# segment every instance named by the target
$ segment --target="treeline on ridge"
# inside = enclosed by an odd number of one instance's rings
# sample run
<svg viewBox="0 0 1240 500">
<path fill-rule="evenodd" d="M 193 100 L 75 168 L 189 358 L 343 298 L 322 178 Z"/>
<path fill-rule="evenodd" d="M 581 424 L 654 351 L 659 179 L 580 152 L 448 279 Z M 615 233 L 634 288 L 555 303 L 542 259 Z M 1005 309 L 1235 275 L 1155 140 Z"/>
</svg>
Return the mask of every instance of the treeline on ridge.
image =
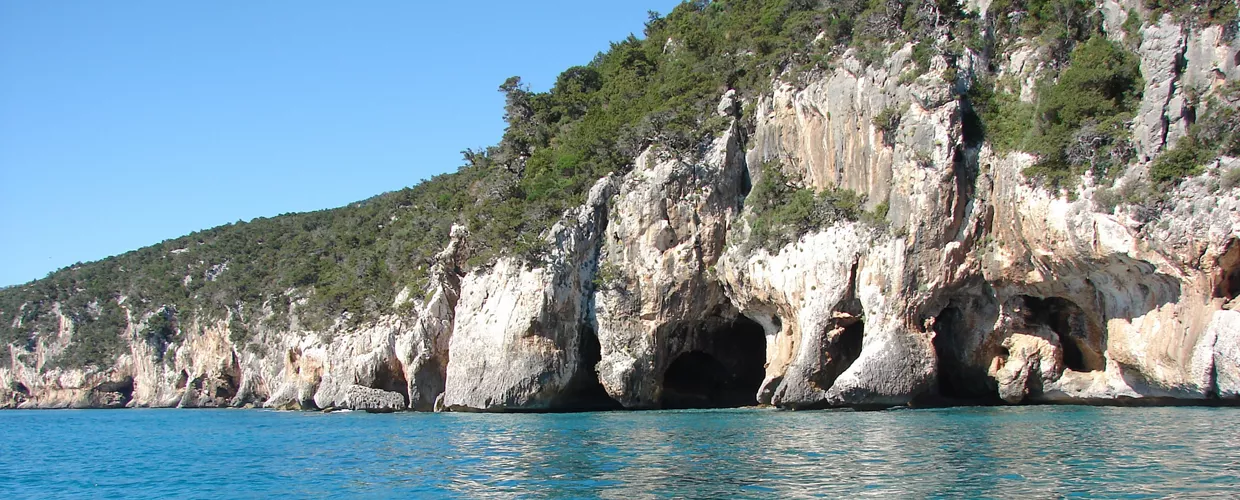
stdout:
<svg viewBox="0 0 1240 500">
<path fill-rule="evenodd" d="M 255 330 L 288 328 L 293 303 L 302 326 L 323 331 L 339 319 L 352 326 L 394 311 L 397 292 L 407 286 L 416 297 L 425 289 L 433 256 L 447 244 L 452 223 L 470 228 L 471 267 L 485 266 L 501 255 L 516 255 L 533 262 L 547 250 L 539 237 L 566 209 L 579 204 L 594 181 L 611 172 L 623 174 L 640 151 L 655 143 L 671 154 L 693 156 L 730 122 L 714 113 L 720 94 L 734 88 L 747 103 L 768 92 L 775 76 L 791 83 L 832 68 L 840 53 L 852 49 L 864 63 L 877 63 L 902 41 L 914 44 L 915 72 L 927 71 L 930 58 L 941 54 L 949 63 L 948 81 L 957 78 L 953 65 L 968 49 L 981 54 L 1017 35 L 1042 41 L 1068 65 L 1078 44 L 1097 35 L 1100 25 L 1092 3 L 1081 0 L 995 0 L 985 20 L 962 10 L 957 1 L 863 0 L 696 0 L 683 3 L 665 17 L 651 12 L 642 38 L 632 36 L 613 44 L 587 64 L 565 70 L 548 92 L 532 92 L 516 76 L 504 82 L 506 133 L 496 146 L 463 151 L 465 164 L 454 172 L 433 177 L 417 185 L 335 209 L 257 219 L 201 231 L 96 262 L 70 266 L 33 282 L 0 290 L 0 342 L 32 352 L 42 336 L 57 331 L 55 307 L 74 322 L 74 342 L 54 363 L 68 367 L 109 364 L 123 347 L 121 332 L 129 321 L 145 325 L 138 334 L 160 355 L 191 323 L 229 320 L 234 342 L 246 344 Z M 763 187 L 771 212 L 758 214 L 763 230 L 802 227 L 823 218 L 808 210 L 778 209 L 784 199 L 839 208 L 839 217 L 859 217 L 859 201 L 842 192 L 813 198 L 772 184 Z M 991 85 L 986 96 L 975 94 L 984 122 L 1003 120 L 1003 89 Z M 1126 86 L 1116 105 L 1125 113 L 1132 93 Z M 740 118 L 743 126 L 752 127 L 751 109 L 744 109 Z M 990 26 L 998 42 L 981 36 L 982 26 Z M 1208 12 L 1213 16 L 1235 16 L 1221 7 Z M 9 352 L 3 349 L 0 362 L 8 362 Z"/>
</svg>

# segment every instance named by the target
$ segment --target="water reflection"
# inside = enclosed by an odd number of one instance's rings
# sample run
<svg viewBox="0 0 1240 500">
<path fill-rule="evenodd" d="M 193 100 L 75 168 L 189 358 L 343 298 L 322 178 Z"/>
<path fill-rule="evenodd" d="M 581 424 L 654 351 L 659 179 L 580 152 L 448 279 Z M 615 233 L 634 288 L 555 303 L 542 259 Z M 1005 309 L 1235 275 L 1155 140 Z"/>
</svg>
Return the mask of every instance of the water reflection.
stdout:
<svg viewBox="0 0 1240 500">
<path fill-rule="evenodd" d="M 1037 408 L 984 408 L 863 413 L 736 410 L 560 415 L 459 416 L 448 439 L 451 454 L 475 459 L 455 472 L 454 491 L 472 496 L 506 497 L 519 493 L 550 497 L 655 498 L 671 497 L 768 496 L 791 497 L 838 496 L 1031 495 L 1035 496 L 1164 495 L 1180 493 L 1230 492 L 1237 484 L 1237 457 L 1235 433 L 1217 430 L 1211 419 L 1239 420 L 1237 411 L 1224 409 Z M 1184 420 L 1184 413 L 1194 414 L 1189 426 L 1159 425 Z"/>
<path fill-rule="evenodd" d="M 44 496 L 52 492 L 84 496 L 175 496 L 191 491 L 204 496 L 268 496 L 272 495 L 360 497 L 411 496 L 506 498 L 514 497 L 639 499 L 677 497 L 1047 497 L 1051 496 L 1134 497 L 1233 495 L 1240 483 L 1240 408 L 1182 408 L 1015 407 L 873 412 L 736 410 L 530 415 L 414 414 L 389 415 L 280 413 L 249 411 L 0 412 L 0 438 L 8 448 L 0 456 L 0 487 L 11 497 Z"/>
</svg>

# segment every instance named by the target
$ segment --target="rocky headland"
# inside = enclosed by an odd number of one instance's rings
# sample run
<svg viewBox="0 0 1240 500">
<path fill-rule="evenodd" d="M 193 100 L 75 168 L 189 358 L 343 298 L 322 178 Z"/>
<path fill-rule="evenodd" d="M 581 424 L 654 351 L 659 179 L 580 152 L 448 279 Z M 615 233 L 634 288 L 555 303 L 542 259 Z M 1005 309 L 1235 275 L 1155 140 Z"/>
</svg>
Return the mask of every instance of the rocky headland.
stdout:
<svg viewBox="0 0 1240 500">
<path fill-rule="evenodd" d="M 1038 155 L 994 146 L 972 90 L 979 75 L 1009 84 L 1022 102 L 1036 102 L 1041 74 L 1052 66 L 1046 46 L 1016 36 L 1001 49 L 920 55 L 918 43 L 890 43 L 882 60 L 866 63 L 856 48 L 843 51 L 831 64 L 796 76 L 778 72 L 765 93 L 715 92 L 710 139 L 688 151 L 647 143 L 625 169 L 595 180 L 583 199 L 538 236 L 547 250 L 535 256 L 502 255 L 477 263 L 473 233 L 466 223 L 452 226 L 421 283 L 393 283 L 393 307 L 361 324 L 340 319 L 323 325 L 302 324 L 296 297 L 285 306 L 268 300 L 241 319 L 231 308 L 182 320 L 167 341 L 153 344 L 145 333 L 156 314 L 119 299 L 121 348 L 109 362 L 70 367 L 55 360 L 76 341 L 75 319 L 55 300 L 46 301 L 38 326 L 11 310 L 1 318 L 30 341 L 7 344 L 9 364 L 0 368 L 0 406 L 11 408 L 216 407 L 446 411 L 557 411 L 765 405 L 793 409 L 991 404 L 1240 404 L 1240 159 L 1223 153 L 1164 189 L 1157 204 L 1116 196 L 1152 182 L 1151 166 L 1190 133 L 1209 96 L 1221 103 L 1240 77 L 1237 24 L 1190 23 L 1132 1 L 1105 0 L 1094 9 L 1104 37 L 1138 57 L 1141 81 L 1135 112 L 1125 124 L 1130 157 L 1107 177 L 1078 172 L 1063 190 L 1029 180 Z M 855 217 L 839 216 L 774 244 L 755 224 L 755 195 L 783 189 L 856 195 Z M 929 34 L 932 44 L 949 45 L 955 24 Z M 290 320 L 277 327 L 261 321 L 282 306 Z M 1129 12 L 1140 12 L 1139 30 L 1133 36 Z M 983 17 L 990 1 L 966 6 Z"/>
</svg>

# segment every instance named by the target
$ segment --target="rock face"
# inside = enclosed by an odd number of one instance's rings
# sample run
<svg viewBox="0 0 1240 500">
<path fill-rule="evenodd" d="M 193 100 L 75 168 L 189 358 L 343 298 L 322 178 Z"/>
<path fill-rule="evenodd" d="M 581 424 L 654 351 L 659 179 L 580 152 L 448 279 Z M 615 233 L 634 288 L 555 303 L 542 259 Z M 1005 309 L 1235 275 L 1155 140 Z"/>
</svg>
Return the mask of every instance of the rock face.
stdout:
<svg viewBox="0 0 1240 500">
<path fill-rule="evenodd" d="M 1025 153 L 995 153 L 966 125 L 975 117 L 942 56 L 931 59 L 929 71 L 914 79 L 902 77 L 911 66 L 912 45 L 896 49 L 885 62 L 867 66 L 850 55 L 798 87 L 776 80 L 772 94 L 744 104 L 734 91 L 723 95 L 717 113 L 732 124 L 701 152 L 679 155 L 655 147 L 640 154 L 629 172 L 598 180 L 584 205 L 571 210 L 544 236 L 549 252 L 531 261 L 510 257 L 466 271 L 470 236 L 463 228 L 454 228 L 423 289 L 398 293 L 402 311 L 359 329 L 302 327 L 294 316 L 286 330 L 258 329 L 248 346 L 233 343 L 229 319 L 184 326 L 185 340 L 159 355 L 136 335 L 146 318 L 129 318 L 129 351 L 108 367 L 63 371 L 45 362 L 72 341 L 74 325 L 63 316 L 56 339 L 29 352 L 12 349 L 13 365 L 0 370 L 0 406 L 18 408 L 263 406 L 288 409 L 349 408 L 363 410 L 541 411 L 771 405 L 784 408 L 879 407 L 967 402 L 1129 404 L 1180 401 L 1240 403 L 1240 187 L 1219 187 L 1220 174 L 1240 168 L 1240 160 L 1224 157 L 1176 189 L 1157 213 L 1126 206 L 1104 214 L 1093 200 L 1107 187 L 1084 177 L 1080 196 L 1069 198 L 1030 185 L 1021 172 L 1035 160 Z M 1131 131 L 1137 157 L 1115 186 L 1143 178 L 1151 160 L 1187 133 L 1187 87 L 1208 89 L 1239 78 L 1240 43 L 1217 27 L 1187 29 L 1166 16 L 1147 28 L 1138 50 L 1146 89 Z M 809 232 L 781 248 L 768 249 L 752 239 L 746 197 L 764 173 L 762 165 L 773 165 L 800 187 L 852 190 L 865 197 L 864 209 L 885 215 L 879 223 L 844 220 Z M 1017 44 L 1003 55 L 964 54 L 956 68 L 990 67 L 1021 85 L 1021 98 L 1032 100 L 1041 57 L 1033 44 Z M 1105 26 L 1116 39 L 1127 5 L 1107 1 Z M 902 111 L 896 127 L 879 129 L 874 119 L 892 108 Z"/>
<path fill-rule="evenodd" d="M 345 389 L 344 407 L 353 410 L 362 410 L 374 413 L 384 413 L 402 410 L 408 407 L 405 397 L 400 393 L 355 385 L 351 385 Z"/>
<path fill-rule="evenodd" d="M 607 216 L 607 203 L 614 192 L 614 178 L 603 178 L 592 188 L 585 205 L 567 215 L 563 221 L 551 229 L 549 239 L 553 249 L 543 262 L 528 264 L 502 257 L 491 269 L 474 272 L 464 279 L 449 350 L 453 354 L 448 369 L 443 405 L 452 410 L 543 410 L 589 408 L 593 405 L 587 392 L 598 387 L 590 364 L 585 363 L 584 344 L 592 334 L 591 290 L 597 264 L 597 252 Z M 589 387 L 581 388 L 583 377 L 588 378 Z"/>
</svg>

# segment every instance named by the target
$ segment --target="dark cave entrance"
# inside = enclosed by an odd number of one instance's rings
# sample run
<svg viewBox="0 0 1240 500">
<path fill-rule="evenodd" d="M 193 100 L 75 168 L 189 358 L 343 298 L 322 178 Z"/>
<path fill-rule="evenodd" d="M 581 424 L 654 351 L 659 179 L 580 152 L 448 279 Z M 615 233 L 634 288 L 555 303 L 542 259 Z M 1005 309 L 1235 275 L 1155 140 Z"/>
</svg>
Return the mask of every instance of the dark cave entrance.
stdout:
<svg viewBox="0 0 1240 500">
<path fill-rule="evenodd" d="M 704 348 L 690 351 L 677 356 L 664 372 L 659 406 L 666 409 L 727 408 L 757 405 L 758 392 L 765 375 L 766 351 L 766 337 L 762 326 L 748 318 L 741 316 L 718 327 L 705 332 Z"/>
<path fill-rule="evenodd" d="M 360 384 L 372 388 L 401 394 L 407 407 L 409 403 L 408 384 L 403 370 L 391 363 L 381 364 L 373 375 L 373 379 L 368 383 Z"/>
<path fill-rule="evenodd" d="M 609 395 L 599 379 L 596 365 L 602 360 L 601 347 L 596 332 L 590 326 L 582 326 L 578 352 L 580 365 L 562 392 L 549 403 L 549 410 L 565 412 L 586 411 L 620 410 L 624 407 Z"/>
<path fill-rule="evenodd" d="M 105 402 L 103 406 L 116 408 L 123 407 L 131 401 L 135 387 L 135 379 L 131 376 L 126 376 L 120 380 L 104 382 L 98 385 L 94 388 L 94 392 L 101 394 L 112 394 L 114 397 Z"/>
<path fill-rule="evenodd" d="M 966 346 L 970 333 L 969 321 L 962 309 L 954 305 L 945 308 L 935 317 L 933 345 L 938 361 L 937 374 L 938 396 L 944 400 L 953 403 L 996 404 L 1000 402 L 991 378 L 987 374 L 985 369 L 970 365 L 967 361 Z M 1003 355 L 1005 350 L 1000 346 L 996 355 Z"/>
<path fill-rule="evenodd" d="M 1061 345 L 1064 366 L 1074 371 L 1082 372 L 1103 370 L 1105 366 L 1105 359 L 1102 354 L 1101 340 L 1090 334 L 1088 321 L 1082 309 L 1071 301 L 1058 297 L 1041 298 L 1028 296 L 1022 296 L 1025 306 L 1025 321 L 1028 326 L 1045 325 L 1056 334 Z"/>
<path fill-rule="evenodd" d="M 184 369 L 179 374 L 173 386 L 178 390 L 187 388 L 188 378 L 188 374 Z"/>
<path fill-rule="evenodd" d="M 978 396 L 965 392 L 961 378 L 962 365 L 960 353 L 956 349 L 955 340 L 964 327 L 964 318 L 963 313 L 958 307 L 947 307 L 936 317 L 933 327 L 935 333 L 933 344 L 938 360 L 938 386 L 940 395 L 946 398 L 957 399 Z"/>
<path fill-rule="evenodd" d="M 409 395 L 409 408 L 419 411 L 433 411 L 435 399 L 444 391 L 446 384 L 444 375 L 445 369 L 438 358 L 431 358 L 426 362 L 418 373 L 414 375 L 414 381 L 413 385 L 414 393 Z"/>
<path fill-rule="evenodd" d="M 816 382 L 824 391 L 831 388 L 840 375 L 847 371 L 860 356 L 862 350 L 864 337 L 864 321 L 854 317 L 841 322 L 837 322 L 837 328 L 843 327 L 830 341 L 825 353 L 824 367 Z"/>
<path fill-rule="evenodd" d="M 222 373 L 216 386 L 214 397 L 221 400 L 225 405 L 237 396 L 238 388 L 238 381 L 236 377 L 230 373 Z"/>
</svg>

